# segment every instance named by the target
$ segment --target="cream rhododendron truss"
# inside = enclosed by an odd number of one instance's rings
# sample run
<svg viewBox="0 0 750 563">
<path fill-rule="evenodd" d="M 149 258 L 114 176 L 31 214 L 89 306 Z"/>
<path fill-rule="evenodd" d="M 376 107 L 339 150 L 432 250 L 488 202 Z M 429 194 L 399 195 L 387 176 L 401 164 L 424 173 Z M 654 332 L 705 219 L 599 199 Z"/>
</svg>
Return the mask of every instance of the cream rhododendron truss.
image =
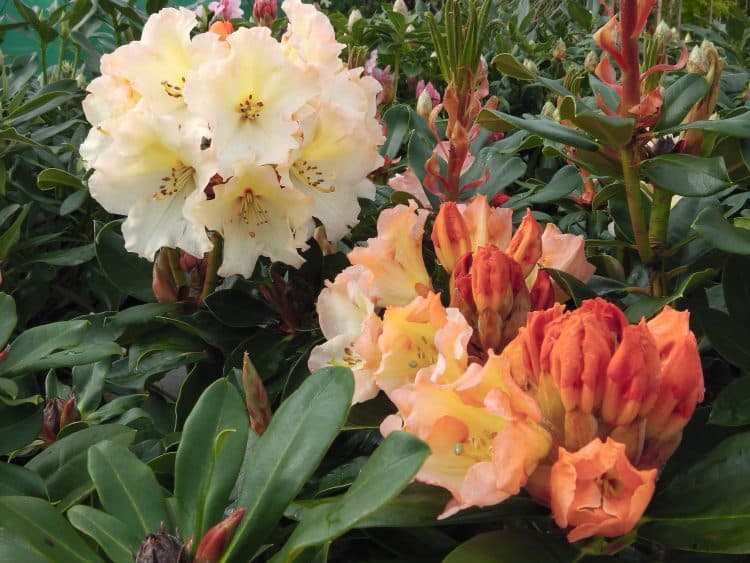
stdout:
<svg viewBox="0 0 750 563">
<path fill-rule="evenodd" d="M 325 227 L 328 240 L 336 243 L 357 222 L 360 198 L 373 198 L 374 188 L 367 175 L 383 163 L 377 149 L 384 139 L 375 114 L 379 85 L 359 69 L 348 69 L 339 58 L 342 49 L 325 14 L 298 0 L 286 0 L 282 6 L 290 20 L 282 41 L 276 41 L 266 27 L 245 28 L 196 34 L 197 17 L 191 10 L 166 8 L 148 18 L 141 38 L 102 57 L 101 76 L 90 83 L 83 110 L 93 127 L 81 148 L 82 159 L 91 170 L 90 193 L 110 212 L 127 216 L 122 229 L 128 249 L 151 260 L 162 247 L 178 248 L 199 257 L 212 248 L 209 230 L 225 237 L 220 274 L 250 276 L 260 255 L 298 268 L 316 219 Z"/>
</svg>

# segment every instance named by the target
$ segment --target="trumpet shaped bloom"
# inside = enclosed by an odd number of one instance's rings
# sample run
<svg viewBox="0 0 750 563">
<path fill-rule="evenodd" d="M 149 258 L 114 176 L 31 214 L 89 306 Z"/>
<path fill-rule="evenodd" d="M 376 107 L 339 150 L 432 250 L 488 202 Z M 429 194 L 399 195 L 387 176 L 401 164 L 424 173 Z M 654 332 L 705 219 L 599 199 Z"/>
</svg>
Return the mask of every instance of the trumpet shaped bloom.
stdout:
<svg viewBox="0 0 750 563">
<path fill-rule="evenodd" d="M 604 443 L 597 438 L 573 454 L 561 447 L 550 474 L 550 502 L 555 522 L 562 528 L 572 527 L 568 535 L 568 541 L 573 542 L 595 535 L 613 537 L 625 534 L 634 527 L 643 514 L 654 493 L 657 469 L 637 470 L 630 462 L 625 454 L 625 445 L 608 438 Z"/>
<path fill-rule="evenodd" d="M 298 253 L 298 249 L 304 249 L 313 227 L 310 217 L 311 201 L 299 192 L 280 186 L 276 172 L 271 166 L 258 166 L 238 161 L 231 177 L 224 183 L 213 186 L 214 198 L 208 200 L 204 193 L 198 197 L 191 210 L 192 215 L 209 229 L 219 232 L 224 236 L 223 262 L 217 273 L 223 276 L 237 274 L 250 277 L 260 255 L 297 267 L 305 261 Z"/>
<path fill-rule="evenodd" d="M 334 29 L 326 16 L 311 4 L 304 3 L 300 0 L 284 0 L 281 6 L 289 21 L 289 25 L 282 38 L 282 45 L 287 56 L 301 66 L 311 66 L 325 73 L 334 73 L 340 71 L 345 67 L 339 57 L 344 45 L 336 41 Z"/>
<path fill-rule="evenodd" d="M 212 145 L 215 149 L 223 172 L 238 160 L 254 161 L 257 165 L 286 163 L 290 152 L 300 146 L 298 114 L 316 93 L 308 72 L 296 66 L 285 57 L 279 44 L 266 27 L 240 28 L 224 40 L 231 47 L 228 55 L 210 65 L 204 65 L 194 72 L 184 89 L 184 98 L 190 111 L 208 122 L 212 132 Z"/>
</svg>

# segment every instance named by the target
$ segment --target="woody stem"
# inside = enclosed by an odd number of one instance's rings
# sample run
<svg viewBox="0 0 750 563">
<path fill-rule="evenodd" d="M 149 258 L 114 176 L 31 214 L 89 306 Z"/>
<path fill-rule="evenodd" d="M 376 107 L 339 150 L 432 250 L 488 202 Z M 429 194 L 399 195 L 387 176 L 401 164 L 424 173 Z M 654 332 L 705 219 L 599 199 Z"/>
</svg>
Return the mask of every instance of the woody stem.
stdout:
<svg viewBox="0 0 750 563">
<path fill-rule="evenodd" d="M 639 38 L 636 34 L 637 20 L 637 0 L 621 0 L 620 7 L 620 24 L 622 45 L 621 52 L 624 62 L 622 69 L 622 112 L 626 117 L 630 109 L 640 103 L 640 70 L 639 47 Z"/>
<path fill-rule="evenodd" d="M 207 257 L 206 272 L 199 300 L 200 305 L 205 305 L 205 299 L 214 291 L 218 275 L 217 272 L 222 259 L 223 244 L 223 240 L 218 233 L 212 232 L 210 236 L 213 246 Z"/>
<path fill-rule="evenodd" d="M 632 147 L 627 147 L 620 152 L 626 196 L 636 248 L 643 263 L 648 264 L 652 262 L 654 255 L 649 245 L 646 215 L 640 184 L 637 161 Z"/>
</svg>

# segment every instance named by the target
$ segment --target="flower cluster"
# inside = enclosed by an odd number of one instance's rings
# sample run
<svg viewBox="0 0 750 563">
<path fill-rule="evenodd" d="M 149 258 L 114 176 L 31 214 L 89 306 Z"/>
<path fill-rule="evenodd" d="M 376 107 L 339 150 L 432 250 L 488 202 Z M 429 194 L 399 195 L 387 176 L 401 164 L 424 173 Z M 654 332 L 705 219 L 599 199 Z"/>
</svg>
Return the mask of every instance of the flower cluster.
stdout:
<svg viewBox="0 0 750 563">
<path fill-rule="evenodd" d="M 127 249 L 151 260 L 161 247 L 176 247 L 200 257 L 213 246 L 206 231 L 214 231 L 224 236 L 224 252 L 219 274 L 250 276 L 260 255 L 297 267 L 304 261 L 297 251 L 305 248 L 316 218 L 325 228 L 329 240 L 336 241 L 346 234 L 359 216 L 358 198 L 373 198 L 375 188 L 366 176 L 383 162 L 377 150 L 383 135 L 375 116 L 379 84 L 360 69 L 348 70 L 338 57 L 344 45 L 337 43 L 329 20 L 312 6 L 297 0 L 285 0 L 282 6 L 290 23 L 279 43 L 265 27 L 233 29 L 229 22 L 219 22 L 208 32 L 191 35 L 199 21 L 191 10 L 166 8 L 149 18 L 140 38 L 101 58 L 102 76 L 91 82 L 83 108 L 93 127 L 80 152 L 92 173 L 89 183 L 91 194 L 110 212 L 127 216 L 122 228 Z"/>
<path fill-rule="evenodd" d="M 435 219 L 431 235 L 437 260 L 450 276 L 448 287 L 440 290 L 438 281 L 429 274 L 421 253 L 424 228 L 430 213 L 413 203 L 382 212 L 378 224 L 378 236 L 349 252 L 350 266 L 322 291 L 317 304 L 321 328 L 327 341 L 312 351 L 310 369 L 332 364 L 351 367 L 356 383 L 354 402 L 366 401 L 383 391 L 398 409 L 380 425 L 384 435 L 398 429 L 412 433 L 428 443 L 432 452 L 416 479 L 448 489 L 453 494 L 441 518 L 468 507 L 494 505 L 526 488 L 536 500 L 551 507 L 556 523 L 570 529 L 571 542 L 597 534 L 614 537 L 630 530 L 643 513 L 653 493 L 658 469 L 675 450 L 683 429 L 703 395 L 703 381 L 696 340 L 688 326 L 688 314 L 667 308 L 652 320 L 632 326 L 617 307 L 601 299 L 585 301 L 577 310 L 567 312 L 558 302 L 568 298 L 542 267 L 561 269 L 586 282 L 593 274 L 580 237 L 563 234 L 551 223 L 544 231 L 528 211 L 514 234 L 510 209 L 491 207 L 482 195 L 466 203 L 443 202 Z"/>
</svg>

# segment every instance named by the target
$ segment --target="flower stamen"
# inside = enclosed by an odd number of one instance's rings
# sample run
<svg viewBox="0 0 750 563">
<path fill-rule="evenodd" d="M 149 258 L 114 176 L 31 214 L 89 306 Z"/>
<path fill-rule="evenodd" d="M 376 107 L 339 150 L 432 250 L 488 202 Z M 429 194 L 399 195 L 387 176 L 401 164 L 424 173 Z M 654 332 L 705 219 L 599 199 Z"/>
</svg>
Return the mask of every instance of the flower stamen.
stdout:
<svg viewBox="0 0 750 563">
<path fill-rule="evenodd" d="M 176 98 L 182 98 L 184 85 L 186 80 L 185 77 L 181 77 L 178 85 L 173 84 L 166 80 L 161 81 L 160 85 L 161 84 L 166 94 L 171 97 Z"/>
<path fill-rule="evenodd" d="M 154 200 L 162 200 L 170 197 L 181 190 L 193 177 L 195 170 L 191 167 L 180 163 L 170 169 L 170 174 L 161 178 L 162 184 L 159 185 L 159 190 L 152 196 Z"/>
<path fill-rule="evenodd" d="M 258 118 L 261 114 L 264 104 L 262 101 L 257 101 L 253 99 L 253 94 L 249 94 L 245 100 L 238 105 L 238 111 L 243 121 L 252 121 Z"/>
<path fill-rule="evenodd" d="M 292 169 L 298 180 L 310 188 L 321 193 L 332 193 L 336 190 L 333 185 L 326 186 L 324 177 L 318 166 L 310 163 L 306 160 L 302 159 L 297 161 L 293 164 Z"/>
<path fill-rule="evenodd" d="M 254 194 L 251 189 L 247 189 L 244 195 L 241 199 L 240 208 L 240 215 L 247 224 L 249 229 L 248 233 L 250 237 L 254 238 L 256 234 L 252 227 L 254 225 L 261 225 L 269 222 L 268 210 L 263 208 L 260 201 L 262 198 Z"/>
</svg>

